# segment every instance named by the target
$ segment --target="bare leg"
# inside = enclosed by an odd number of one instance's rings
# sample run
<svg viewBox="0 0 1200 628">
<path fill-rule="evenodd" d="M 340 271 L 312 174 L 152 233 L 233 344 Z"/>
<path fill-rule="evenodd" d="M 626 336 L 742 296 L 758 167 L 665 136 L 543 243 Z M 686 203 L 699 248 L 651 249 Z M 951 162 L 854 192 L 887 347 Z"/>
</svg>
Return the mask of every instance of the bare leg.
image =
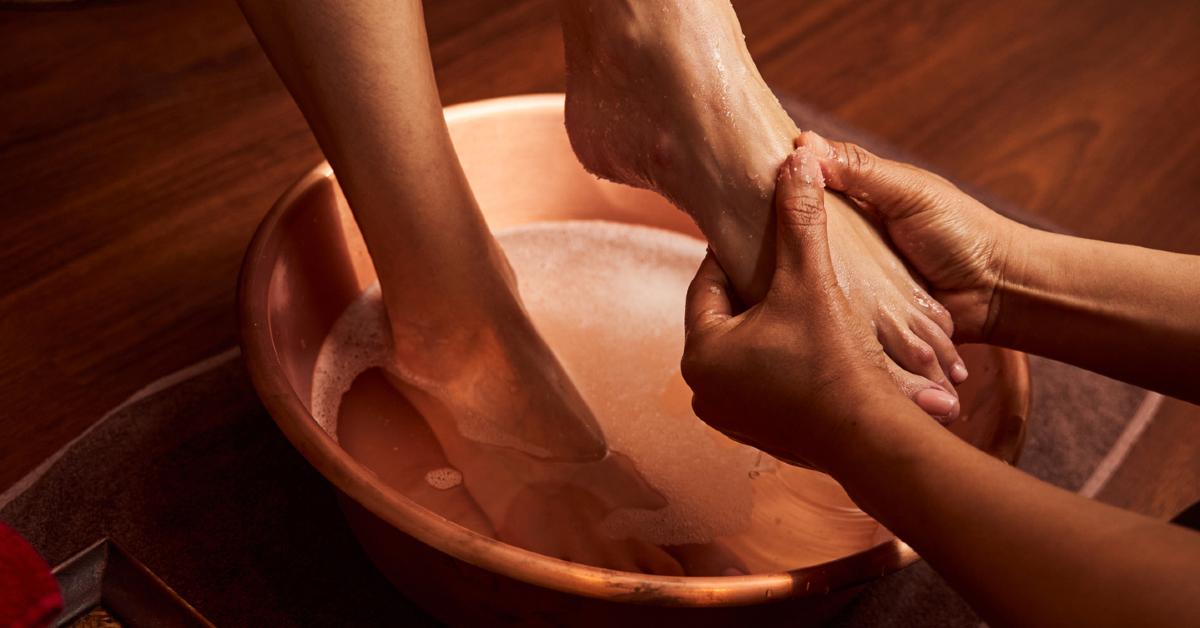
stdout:
<svg viewBox="0 0 1200 628">
<path fill-rule="evenodd" d="M 463 471 L 466 486 L 505 540 L 576 560 L 620 568 L 678 571 L 678 564 L 652 545 L 602 538 L 591 526 L 612 506 L 653 507 L 661 498 L 641 482 L 626 463 L 608 452 L 594 417 L 524 312 L 505 258 L 486 226 L 451 145 L 432 71 L 420 0 L 314 0 L 306 2 L 242 1 L 243 9 L 270 58 L 300 106 L 335 171 L 363 233 L 379 277 L 391 327 L 397 362 L 391 378 L 430 424 L 450 461 Z M 567 510 L 577 518 L 557 531 L 545 529 L 537 513 Z M 587 508 L 565 509 L 553 501 L 565 495 Z"/>
<path fill-rule="evenodd" d="M 799 132 L 761 78 L 747 50 L 736 16 L 728 0 L 561 0 L 568 71 L 567 127 L 574 149 L 585 166 L 598 176 L 661 192 L 695 219 L 745 302 L 754 303 L 764 295 L 773 271 L 772 197 L 776 172 Z M 826 197 L 832 250 L 842 286 L 859 314 L 870 321 L 893 362 L 891 369 L 897 385 L 932 414 L 952 419 L 959 409 L 946 410 L 947 399 L 921 392 L 931 388 L 954 392 L 950 380 L 960 381 L 967 375 L 949 337 L 953 328 L 948 313 L 915 282 L 875 230 L 838 195 Z"/>
</svg>

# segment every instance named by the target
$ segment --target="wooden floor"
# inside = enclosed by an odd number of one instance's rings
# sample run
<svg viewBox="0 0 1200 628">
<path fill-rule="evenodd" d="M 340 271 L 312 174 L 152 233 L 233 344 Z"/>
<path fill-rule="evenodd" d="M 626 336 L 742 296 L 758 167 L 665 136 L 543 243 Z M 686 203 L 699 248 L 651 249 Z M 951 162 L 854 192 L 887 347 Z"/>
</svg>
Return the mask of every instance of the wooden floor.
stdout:
<svg viewBox="0 0 1200 628">
<path fill-rule="evenodd" d="M 258 220 L 285 186 L 321 157 L 304 123 L 230 0 L 96 2 L 83 10 L 0 10 L 0 268 L 0 489 L 6 487 L 144 383 L 231 346 L 235 339 L 234 286 L 241 255 Z M 1071 0 L 888 1 L 826 0 L 811 2 L 736 1 L 752 51 L 767 79 L 778 91 L 814 104 L 969 183 L 1078 233 L 1094 237 L 1200 254 L 1200 3 L 1183 1 Z M 440 0 L 428 3 L 429 31 L 443 99 L 447 104 L 500 95 L 562 89 L 561 39 L 550 0 Z M 1164 517 L 1200 497 L 1200 410 L 1184 403 L 1167 402 L 1102 498 Z"/>
</svg>

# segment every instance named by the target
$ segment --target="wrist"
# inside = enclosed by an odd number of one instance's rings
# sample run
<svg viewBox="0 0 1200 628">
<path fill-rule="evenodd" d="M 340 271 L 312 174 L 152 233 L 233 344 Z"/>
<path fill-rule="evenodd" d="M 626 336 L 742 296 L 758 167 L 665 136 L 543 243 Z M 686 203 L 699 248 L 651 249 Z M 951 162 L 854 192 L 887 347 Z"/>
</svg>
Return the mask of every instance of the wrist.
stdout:
<svg viewBox="0 0 1200 628">
<path fill-rule="evenodd" d="M 876 418 L 871 428 L 854 434 L 837 461 L 825 470 L 840 483 L 855 503 L 867 513 L 891 526 L 897 523 L 884 515 L 892 510 L 889 506 L 890 501 L 900 498 L 900 487 L 911 487 L 914 478 L 937 474 L 930 469 L 940 463 L 938 458 L 944 451 L 944 439 L 958 440 L 947 429 L 939 425 L 913 404 L 907 403 L 902 405 L 893 401 L 890 406 L 873 408 L 869 410 Z"/>
<path fill-rule="evenodd" d="M 1038 313 L 1047 299 L 1061 291 L 1056 260 L 1069 249 L 1072 238 L 1017 224 L 990 304 L 985 339 L 989 344 L 1017 348 L 1025 346 L 1026 335 L 1037 325 Z"/>
<path fill-rule="evenodd" d="M 1004 344 L 1002 339 L 1012 330 L 1015 313 L 1021 309 L 1017 306 L 1018 296 L 1027 293 L 1032 280 L 1030 276 L 1031 261 L 1039 256 L 1033 251 L 1040 246 L 1040 238 L 1045 232 L 1005 219 L 1005 227 L 997 239 L 996 252 L 992 257 L 991 266 L 988 270 L 991 285 L 979 339 L 986 344 Z"/>
<path fill-rule="evenodd" d="M 933 421 L 912 402 L 897 392 L 893 383 L 888 381 L 870 389 L 870 394 L 857 396 L 854 400 L 823 411 L 828 420 L 824 422 L 828 427 L 818 442 L 822 444 L 815 451 L 811 444 L 814 435 L 808 430 L 796 436 L 811 443 L 800 450 L 811 451 L 811 462 L 836 479 L 854 476 L 863 465 L 871 466 L 872 451 L 883 449 L 901 433 L 909 430 L 911 424 Z"/>
</svg>

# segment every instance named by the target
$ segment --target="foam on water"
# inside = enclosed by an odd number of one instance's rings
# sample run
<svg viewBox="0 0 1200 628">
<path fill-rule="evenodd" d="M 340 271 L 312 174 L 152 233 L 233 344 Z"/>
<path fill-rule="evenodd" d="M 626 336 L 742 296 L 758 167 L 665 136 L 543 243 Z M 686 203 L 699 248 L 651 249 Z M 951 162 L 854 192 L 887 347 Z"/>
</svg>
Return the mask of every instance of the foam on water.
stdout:
<svg viewBox="0 0 1200 628">
<path fill-rule="evenodd" d="M 687 286 L 706 251 L 703 242 L 676 233 L 632 225 L 589 221 L 540 223 L 503 231 L 497 235 L 519 280 L 521 295 L 533 321 L 599 420 L 610 448 L 631 458 L 644 478 L 666 498 L 667 506 L 656 510 L 617 509 L 603 523 L 612 537 L 635 537 L 656 544 L 704 543 L 746 529 L 754 503 L 752 478 L 776 463 L 755 449 L 734 443 L 701 423 L 690 410 L 690 393 L 679 374 L 679 360 L 682 352 L 684 299 Z M 360 372 L 385 364 L 388 354 L 388 326 L 378 286 L 371 286 L 336 322 L 322 347 L 314 373 L 312 413 L 321 426 L 336 438 L 338 405 Z"/>
<path fill-rule="evenodd" d="M 433 469 L 426 473 L 425 478 L 426 482 L 431 486 L 440 490 L 447 490 L 459 486 L 462 482 L 462 474 L 456 469 L 449 467 L 441 467 L 443 468 Z"/>
<path fill-rule="evenodd" d="M 315 363 L 310 401 L 310 411 L 317 422 L 330 435 L 337 439 L 338 411 L 343 397 L 360 374 L 371 368 L 387 366 L 390 342 L 390 335 L 387 317 L 379 284 L 375 283 L 366 289 L 360 297 L 351 303 L 334 324 L 324 340 Z"/>
</svg>

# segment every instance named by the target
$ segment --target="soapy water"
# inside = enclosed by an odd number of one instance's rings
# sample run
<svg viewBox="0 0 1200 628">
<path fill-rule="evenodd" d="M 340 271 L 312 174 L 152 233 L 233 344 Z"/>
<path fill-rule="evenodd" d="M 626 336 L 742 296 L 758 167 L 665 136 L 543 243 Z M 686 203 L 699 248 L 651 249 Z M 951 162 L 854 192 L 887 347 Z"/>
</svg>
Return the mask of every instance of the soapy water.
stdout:
<svg viewBox="0 0 1200 628">
<path fill-rule="evenodd" d="M 521 295 L 536 327 L 550 345 L 598 419 L 610 448 L 631 457 L 641 475 L 665 497 L 668 505 L 658 510 L 621 509 L 609 514 L 604 526 L 615 537 L 633 536 L 657 544 L 702 543 L 746 528 L 752 504 L 749 473 L 761 462 L 762 452 L 715 436 L 690 410 L 690 393 L 678 371 L 683 347 L 682 321 L 686 288 L 706 250 L 702 242 L 666 231 L 606 223 L 550 224 L 513 229 L 498 236 L 520 281 Z"/>
<path fill-rule="evenodd" d="M 588 221 L 532 224 L 496 234 L 518 278 L 522 298 L 531 318 L 598 419 L 610 449 L 630 458 L 643 479 L 663 496 L 666 505 L 656 508 L 615 508 L 604 517 L 600 527 L 612 538 L 634 538 L 664 547 L 715 544 L 737 556 L 740 570 L 760 571 L 792 568 L 850 554 L 886 538 L 888 533 L 854 506 L 834 482 L 821 474 L 784 465 L 756 449 L 733 442 L 696 419 L 690 408 L 690 393 L 679 373 L 685 291 L 706 249 L 702 242 L 673 232 L 621 224 Z M 377 284 L 350 305 L 332 328 L 320 352 L 314 372 L 312 407 L 314 418 L 352 454 L 373 468 L 402 466 L 414 456 L 415 431 L 393 435 L 396 446 L 377 446 L 391 428 L 379 423 L 347 440 L 348 425 L 340 425 L 357 415 L 341 407 L 355 396 L 352 391 L 362 373 L 388 365 L 387 318 Z M 423 490 L 391 468 L 383 474 L 396 479 L 391 484 L 423 504 L 478 531 L 493 533 L 474 508 L 447 501 L 471 485 L 471 479 L 435 460 L 425 465 L 421 484 L 446 493 L 422 502 Z"/>
</svg>

